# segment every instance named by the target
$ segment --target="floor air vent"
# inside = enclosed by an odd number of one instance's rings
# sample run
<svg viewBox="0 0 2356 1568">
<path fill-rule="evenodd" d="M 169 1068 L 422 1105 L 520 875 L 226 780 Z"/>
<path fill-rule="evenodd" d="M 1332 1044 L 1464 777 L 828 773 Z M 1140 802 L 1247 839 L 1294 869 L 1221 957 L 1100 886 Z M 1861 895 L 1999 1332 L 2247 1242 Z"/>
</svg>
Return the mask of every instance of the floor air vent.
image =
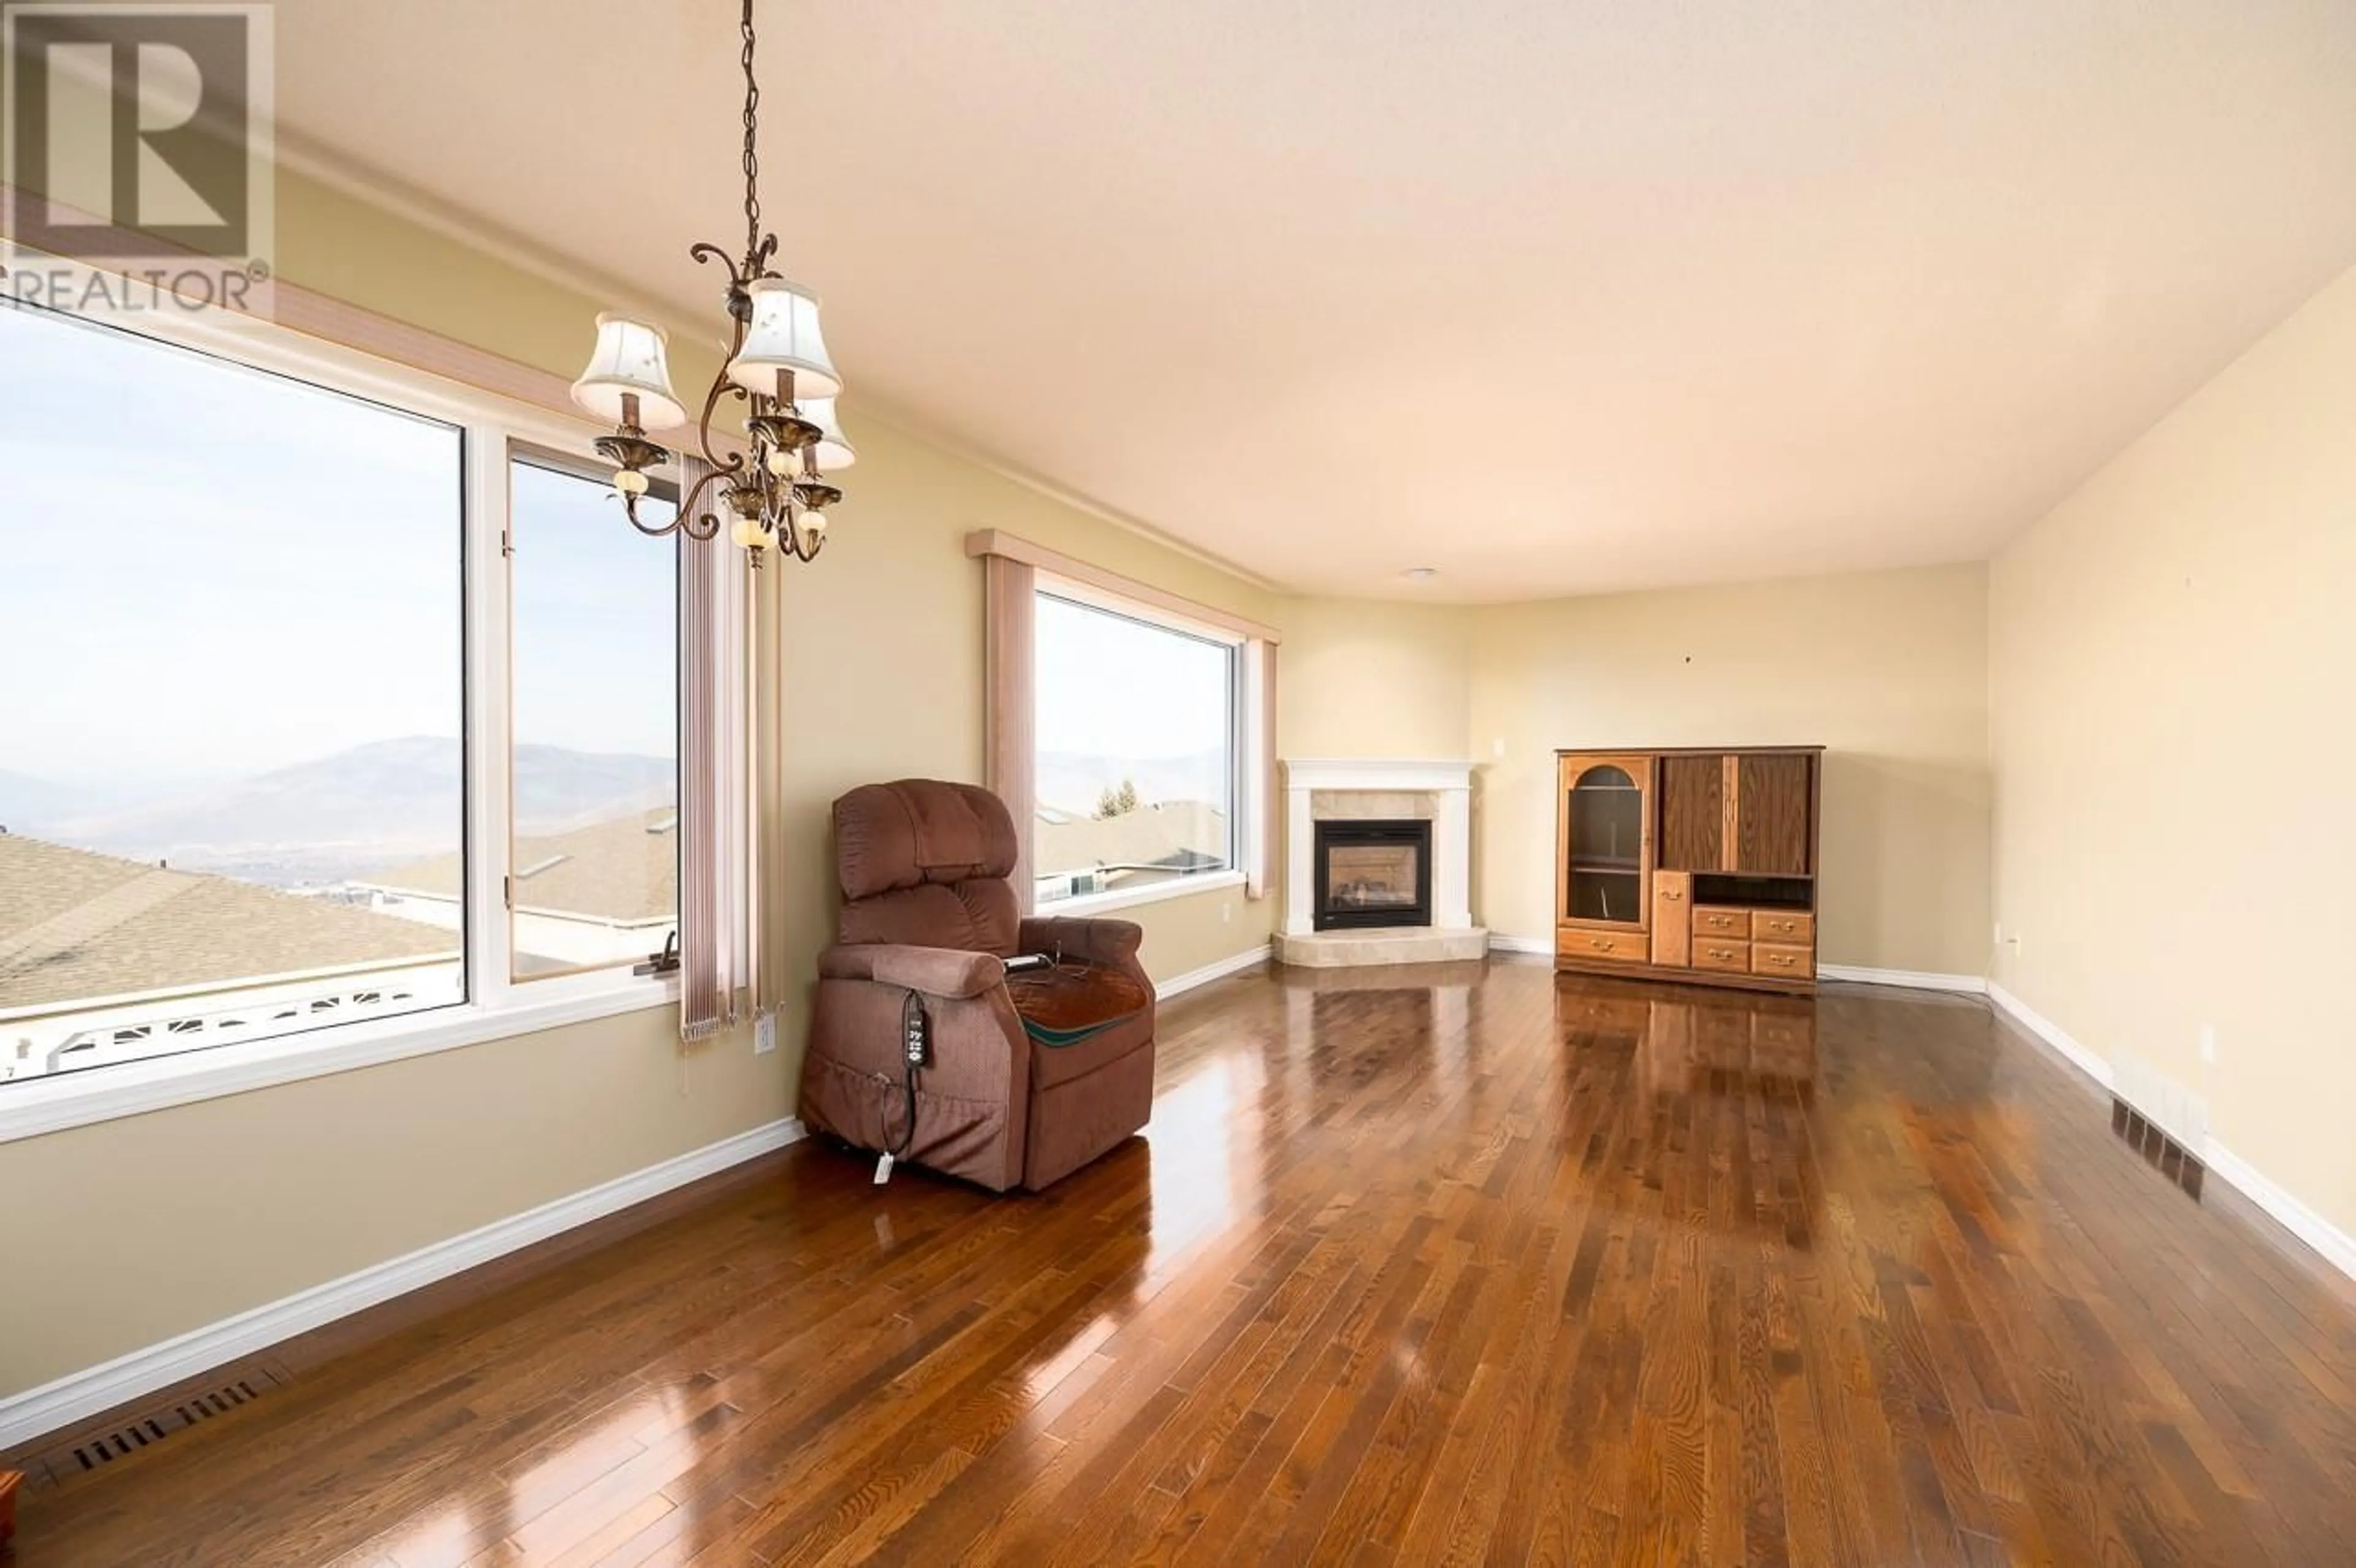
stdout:
<svg viewBox="0 0 2356 1568">
<path fill-rule="evenodd" d="M 2202 1163 L 2172 1136 L 2126 1102 L 2114 1096 L 2111 1120 L 2112 1129 L 2139 1153 L 2166 1178 L 2195 1200 L 2200 1200 L 2205 1171 Z"/>
<path fill-rule="evenodd" d="M 281 1380 L 265 1371 L 255 1367 L 225 1382 L 182 1398 L 168 1405 L 145 1413 L 110 1430 L 90 1435 L 43 1456 L 50 1478 L 58 1483 L 96 1470 L 139 1453 L 191 1426 L 253 1402 L 280 1385 Z"/>
</svg>

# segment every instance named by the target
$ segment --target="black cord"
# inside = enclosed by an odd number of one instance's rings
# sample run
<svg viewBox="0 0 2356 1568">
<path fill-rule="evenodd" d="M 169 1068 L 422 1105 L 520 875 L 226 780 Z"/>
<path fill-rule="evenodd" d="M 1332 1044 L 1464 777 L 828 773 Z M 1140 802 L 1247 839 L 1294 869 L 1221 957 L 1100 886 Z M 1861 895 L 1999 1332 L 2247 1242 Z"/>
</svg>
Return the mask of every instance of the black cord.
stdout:
<svg viewBox="0 0 2356 1568">
<path fill-rule="evenodd" d="M 896 1161 L 905 1159 L 913 1147 L 916 1118 L 916 1089 L 917 1069 L 912 1062 L 906 1067 L 905 1081 L 906 1125 L 904 1136 L 898 1147 L 889 1151 Z"/>
<path fill-rule="evenodd" d="M 920 995 L 910 989 L 903 1004 L 905 1122 L 903 1135 L 895 1146 L 887 1143 L 886 1152 L 896 1161 L 905 1158 L 913 1147 L 916 1125 L 917 1096 L 917 1075 L 923 1058 L 926 1021 Z"/>
</svg>

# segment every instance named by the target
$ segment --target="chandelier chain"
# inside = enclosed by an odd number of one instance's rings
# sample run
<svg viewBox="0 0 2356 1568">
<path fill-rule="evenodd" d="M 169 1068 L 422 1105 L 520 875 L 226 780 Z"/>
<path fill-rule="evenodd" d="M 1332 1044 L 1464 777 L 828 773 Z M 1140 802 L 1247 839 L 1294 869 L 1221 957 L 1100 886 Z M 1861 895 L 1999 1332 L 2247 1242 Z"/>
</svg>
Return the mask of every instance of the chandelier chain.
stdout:
<svg viewBox="0 0 2356 1568">
<path fill-rule="evenodd" d="M 741 27 L 743 43 L 741 61 L 745 81 L 743 165 L 746 187 L 744 208 L 747 224 L 747 255 L 757 256 L 761 240 L 761 211 L 758 191 L 757 116 L 760 94 L 755 69 L 755 30 L 754 17 L 754 0 L 744 0 Z"/>
</svg>

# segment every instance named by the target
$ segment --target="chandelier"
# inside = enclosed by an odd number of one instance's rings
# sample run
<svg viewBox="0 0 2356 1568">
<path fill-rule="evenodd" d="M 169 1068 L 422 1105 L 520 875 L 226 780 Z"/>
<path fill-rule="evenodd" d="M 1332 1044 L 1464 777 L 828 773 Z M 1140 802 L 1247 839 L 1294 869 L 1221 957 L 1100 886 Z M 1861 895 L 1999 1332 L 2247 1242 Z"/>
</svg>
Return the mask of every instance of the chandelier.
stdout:
<svg viewBox="0 0 2356 1568">
<path fill-rule="evenodd" d="M 632 526 L 652 538 L 680 532 L 701 541 L 716 537 L 725 513 L 734 541 L 746 549 L 755 569 L 772 547 L 810 561 L 824 544 L 828 508 L 842 497 L 824 474 L 849 466 L 856 456 L 834 414 L 841 384 L 819 335 L 818 297 L 770 269 L 778 239 L 763 231 L 758 187 L 757 115 L 760 95 L 755 74 L 753 0 L 744 0 L 742 46 L 745 249 L 739 261 L 712 242 L 697 242 L 689 252 L 698 263 L 719 262 L 729 273 L 724 303 L 732 323 L 729 357 L 706 394 L 693 436 L 707 469 L 680 499 L 672 520 L 656 526 L 641 518 L 640 505 L 651 486 L 648 473 L 673 455 L 647 433 L 688 424 L 689 414 L 670 387 L 663 329 L 616 313 L 599 315 L 594 356 L 571 392 L 581 408 L 616 428 L 594 446 L 615 467 L 613 485 Z M 712 422 L 724 397 L 744 404 L 744 451 L 715 452 Z"/>
</svg>

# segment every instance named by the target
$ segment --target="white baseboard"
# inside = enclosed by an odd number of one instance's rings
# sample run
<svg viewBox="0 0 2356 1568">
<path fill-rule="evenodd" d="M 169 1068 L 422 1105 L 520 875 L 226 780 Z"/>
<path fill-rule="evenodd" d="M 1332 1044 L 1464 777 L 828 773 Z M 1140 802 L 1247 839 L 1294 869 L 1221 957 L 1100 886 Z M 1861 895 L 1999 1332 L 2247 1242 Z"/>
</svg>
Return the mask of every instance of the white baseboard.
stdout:
<svg viewBox="0 0 2356 1568">
<path fill-rule="evenodd" d="M 1223 977 L 1265 965 L 1270 955 L 1271 944 L 1264 943 L 1255 947 L 1154 984 L 1156 1000 L 1165 1000 Z"/>
<path fill-rule="evenodd" d="M 2344 1275 L 2356 1279 L 2356 1241 L 2219 1142 L 2212 1134 L 2205 1139 L 2202 1154 L 2205 1164 Z"/>
<path fill-rule="evenodd" d="M 1492 953 L 1520 954 L 1553 957 L 1557 949 L 1551 938 L 1523 936 L 1492 930 L 1489 938 L 1489 948 Z"/>
<path fill-rule="evenodd" d="M 805 1136 L 800 1121 L 787 1117 L 179 1336 L 0 1401 L 0 1450 L 8 1449 L 117 1405 L 239 1360 L 277 1343 L 794 1143 Z"/>
<path fill-rule="evenodd" d="M 2238 1190 L 2345 1275 L 2356 1279 L 2356 1239 L 2336 1226 L 2211 1135 L 2203 1138 L 2200 1157 L 2210 1170 Z M 2115 1081 L 2111 1064 L 2001 987 L 1991 983 L 1987 993 L 1996 1005 L 2107 1092 L 2115 1090 Z"/>
<path fill-rule="evenodd" d="M 2114 1088 L 2114 1076 L 2108 1061 L 2080 1043 L 2055 1024 L 2037 1013 L 2008 990 L 1991 981 L 1987 987 L 1987 994 L 1996 1006 L 2009 1015 L 2031 1033 L 2108 1092 Z"/>
<path fill-rule="evenodd" d="M 1825 980 L 1985 996 L 1988 989 L 1988 982 L 1981 976 L 1933 972 L 1922 972 L 1825 964 L 1817 965 L 1816 978 Z"/>
</svg>

